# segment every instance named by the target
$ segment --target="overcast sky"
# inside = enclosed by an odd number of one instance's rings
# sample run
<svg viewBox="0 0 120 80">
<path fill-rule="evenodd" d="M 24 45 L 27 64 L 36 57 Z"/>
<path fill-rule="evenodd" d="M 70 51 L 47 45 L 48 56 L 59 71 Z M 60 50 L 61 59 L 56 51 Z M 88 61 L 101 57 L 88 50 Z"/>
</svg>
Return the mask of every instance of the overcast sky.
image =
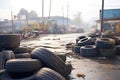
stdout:
<svg viewBox="0 0 120 80">
<path fill-rule="evenodd" d="M 86 21 L 94 19 L 98 19 L 99 15 L 99 11 L 101 8 L 102 0 L 52 0 L 52 5 L 51 16 L 62 16 L 63 11 L 66 18 L 67 14 L 67 3 L 69 6 L 69 18 L 73 18 L 75 16 L 73 15 L 77 13 L 77 12 L 81 12 L 82 19 Z M 42 0 L 0 0 L 0 19 L 6 18 L 10 19 L 11 16 L 10 15 L 12 9 L 14 15 L 17 15 L 18 11 L 22 8 L 24 8 L 28 10 L 28 11 L 33 10 L 35 10 L 40 17 L 42 14 Z M 120 0 L 105 0 L 105 9 L 116 8 L 120 8 Z M 49 14 L 49 4 L 50 0 L 44 0 L 45 2 L 44 6 L 45 6 L 44 12 L 45 14 L 43 15 L 48 16 Z M 65 10 L 62 10 L 62 5 L 64 9 Z"/>
</svg>

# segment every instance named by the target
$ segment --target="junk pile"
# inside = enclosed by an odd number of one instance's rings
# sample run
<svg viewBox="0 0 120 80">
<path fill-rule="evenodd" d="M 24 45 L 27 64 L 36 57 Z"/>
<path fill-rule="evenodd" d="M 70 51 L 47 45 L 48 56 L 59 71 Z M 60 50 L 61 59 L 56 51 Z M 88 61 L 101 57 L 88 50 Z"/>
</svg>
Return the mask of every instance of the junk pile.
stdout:
<svg viewBox="0 0 120 80">
<path fill-rule="evenodd" d="M 56 54 L 48 50 L 43 48 L 39 48 L 33 49 L 26 47 L 20 47 L 20 35 L 14 34 L 9 34 L 11 35 L 4 34 L 6 35 L 0 35 L 0 80 L 69 80 L 67 79 L 72 70 L 72 65 L 70 64 L 65 62 L 66 58 L 66 56 L 64 55 L 59 55 L 61 54 L 56 55 Z"/>
<path fill-rule="evenodd" d="M 76 43 L 75 46 L 72 47 L 72 51 L 75 53 L 77 53 L 84 57 L 102 57 L 111 58 L 115 56 L 116 55 L 120 55 L 120 36 L 114 33 L 104 33 L 97 35 L 93 34 L 89 34 L 86 36 L 80 36 L 76 39 Z"/>
</svg>

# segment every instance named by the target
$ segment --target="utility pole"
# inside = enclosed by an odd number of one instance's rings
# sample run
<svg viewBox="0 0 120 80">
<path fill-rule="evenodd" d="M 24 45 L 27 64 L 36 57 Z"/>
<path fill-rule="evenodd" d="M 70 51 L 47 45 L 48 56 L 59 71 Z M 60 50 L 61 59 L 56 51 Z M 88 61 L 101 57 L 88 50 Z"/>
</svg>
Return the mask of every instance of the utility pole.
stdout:
<svg viewBox="0 0 120 80">
<path fill-rule="evenodd" d="M 12 33 L 14 31 L 13 28 L 13 12 L 11 10 L 11 17 L 12 29 Z"/>
<path fill-rule="evenodd" d="M 50 20 L 51 12 L 51 8 L 52 0 L 50 0 L 49 12 L 49 18 Z"/>
<path fill-rule="evenodd" d="M 67 26 L 69 26 L 68 22 L 69 14 L 69 4 L 67 4 Z"/>
<path fill-rule="evenodd" d="M 44 0 L 42 0 L 42 24 L 44 27 Z"/>
<path fill-rule="evenodd" d="M 62 10 L 63 22 L 63 28 L 64 26 L 64 9 L 62 4 Z"/>
<path fill-rule="evenodd" d="M 104 24 L 103 26 L 104 20 L 103 21 L 104 13 L 104 0 L 102 0 L 102 4 L 101 17 L 101 33 L 103 30 Z"/>
</svg>

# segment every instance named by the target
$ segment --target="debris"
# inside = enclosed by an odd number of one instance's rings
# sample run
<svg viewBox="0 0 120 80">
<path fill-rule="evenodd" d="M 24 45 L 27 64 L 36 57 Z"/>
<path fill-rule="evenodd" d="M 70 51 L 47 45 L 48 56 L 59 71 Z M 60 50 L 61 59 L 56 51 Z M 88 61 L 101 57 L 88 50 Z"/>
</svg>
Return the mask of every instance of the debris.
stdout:
<svg viewBox="0 0 120 80">
<path fill-rule="evenodd" d="M 77 76 L 79 78 L 80 78 L 82 77 L 84 80 L 86 75 L 81 73 L 78 73 Z"/>
</svg>

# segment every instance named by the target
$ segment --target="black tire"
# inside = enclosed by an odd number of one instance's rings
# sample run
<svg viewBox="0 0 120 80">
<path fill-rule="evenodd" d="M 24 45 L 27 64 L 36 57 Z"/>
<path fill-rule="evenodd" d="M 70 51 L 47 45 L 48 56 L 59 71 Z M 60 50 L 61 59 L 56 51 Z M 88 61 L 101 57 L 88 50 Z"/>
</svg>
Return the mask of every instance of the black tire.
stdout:
<svg viewBox="0 0 120 80">
<path fill-rule="evenodd" d="M 88 37 L 84 38 L 79 41 L 78 42 L 77 46 L 80 46 L 91 45 L 91 37 Z"/>
<path fill-rule="evenodd" d="M 58 53 L 56 54 L 54 54 L 61 58 L 65 63 L 66 60 L 66 54 L 63 54 L 59 53 L 61 54 Z"/>
<path fill-rule="evenodd" d="M 114 48 L 112 49 L 99 49 L 100 56 L 104 57 L 111 58 L 115 56 L 115 49 Z"/>
<path fill-rule="evenodd" d="M 63 77 L 58 73 L 51 69 L 47 68 L 43 68 L 39 71 L 38 72 L 36 76 L 36 80 L 65 80 L 65 78 Z"/>
<path fill-rule="evenodd" d="M 0 35 L 0 48 L 5 49 L 13 49 L 20 46 L 20 35 L 14 34 L 3 34 L 5 35 Z"/>
<path fill-rule="evenodd" d="M 14 55 L 13 51 L 9 50 L 5 50 L 1 52 L 0 53 L 0 69 L 5 69 L 6 67 L 6 61 L 11 59 L 15 59 L 15 55 Z"/>
<path fill-rule="evenodd" d="M 102 36 L 102 38 L 115 38 L 115 34 L 111 33 L 107 34 L 109 33 L 105 34 L 107 33 L 103 33 Z"/>
<path fill-rule="evenodd" d="M 88 57 L 96 57 L 100 54 L 98 54 L 98 50 L 96 46 L 94 45 L 86 45 L 88 46 L 83 46 L 80 48 L 80 52 L 81 56 Z"/>
<path fill-rule="evenodd" d="M 98 48 L 107 49 L 111 49 L 115 47 L 115 40 L 108 38 L 100 38 L 96 40 L 96 45 Z"/>
<path fill-rule="evenodd" d="M 115 45 L 120 45 L 120 37 L 115 37 L 115 43 L 116 41 Z"/>
<path fill-rule="evenodd" d="M 31 52 L 29 48 L 27 47 L 19 47 L 14 49 L 13 48 L 13 52 L 16 54 L 23 53 L 27 53 Z"/>
<path fill-rule="evenodd" d="M 73 52 L 76 53 L 80 53 L 80 46 L 74 46 L 72 49 Z"/>
<path fill-rule="evenodd" d="M 17 73 L 26 72 L 30 72 L 34 71 L 39 70 L 42 66 L 40 61 L 36 59 L 32 59 L 28 58 L 29 59 L 25 58 L 23 59 L 14 59 L 7 61 L 6 66 L 6 70 L 11 73 Z"/>
<path fill-rule="evenodd" d="M 70 74 L 71 73 L 73 68 L 71 64 L 70 63 L 66 63 L 67 69 L 67 73 Z"/>
<path fill-rule="evenodd" d="M 69 75 L 67 73 L 67 69 L 65 64 L 63 60 L 62 60 L 52 52 L 46 49 L 40 48 L 36 48 L 38 49 L 34 49 L 31 53 L 31 57 L 37 59 L 38 59 L 42 62 L 45 67 L 48 67 L 54 70 L 64 76 L 65 76 Z"/>
<path fill-rule="evenodd" d="M 2 75 L 1 74 L 0 80 L 35 80 L 35 79 L 37 72 L 35 72 L 31 74 L 26 76 L 26 74 L 24 75 L 19 76 L 15 76 L 15 78 L 10 75 L 6 70 Z"/>
<path fill-rule="evenodd" d="M 86 36 L 80 36 L 76 39 L 76 43 L 77 45 L 78 41 L 84 38 L 86 38 Z"/>
<path fill-rule="evenodd" d="M 22 53 L 18 54 L 15 54 L 15 58 L 30 58 L 31 57 L 30 53 Z"/>
<path fill-rule="evenodd" d="M 115 53 L 116 55 L 120 55 L 120 45 L 116 45 L 118 46 L 115 46 Z"/>
</svg>

